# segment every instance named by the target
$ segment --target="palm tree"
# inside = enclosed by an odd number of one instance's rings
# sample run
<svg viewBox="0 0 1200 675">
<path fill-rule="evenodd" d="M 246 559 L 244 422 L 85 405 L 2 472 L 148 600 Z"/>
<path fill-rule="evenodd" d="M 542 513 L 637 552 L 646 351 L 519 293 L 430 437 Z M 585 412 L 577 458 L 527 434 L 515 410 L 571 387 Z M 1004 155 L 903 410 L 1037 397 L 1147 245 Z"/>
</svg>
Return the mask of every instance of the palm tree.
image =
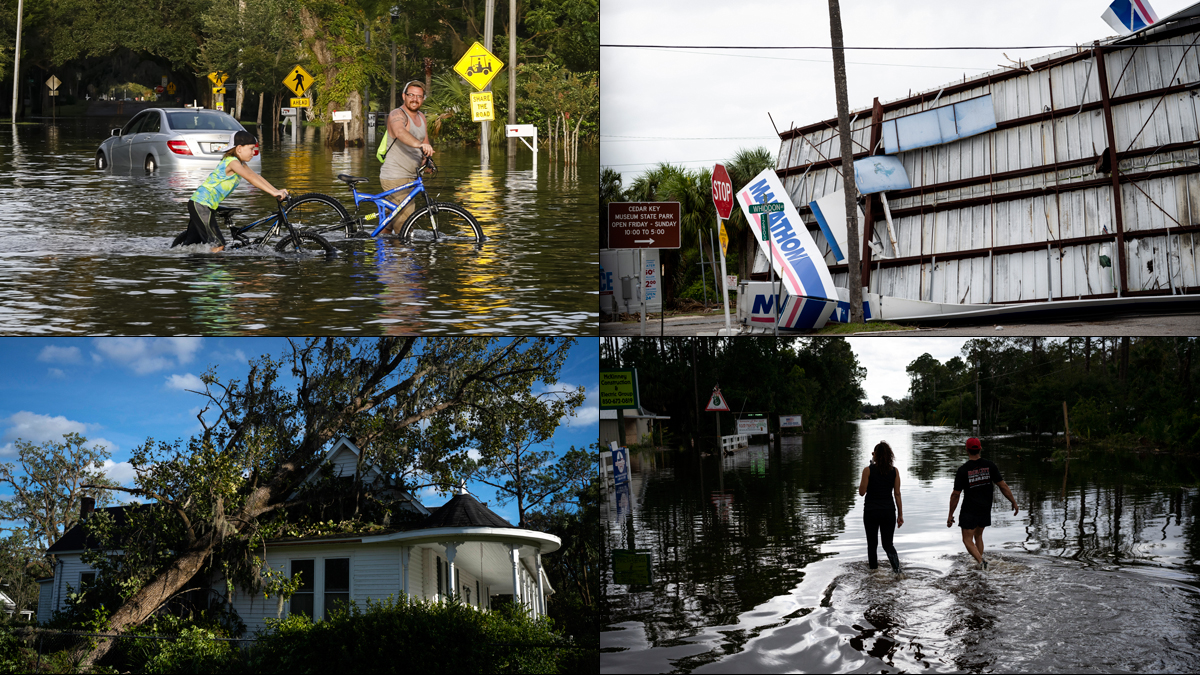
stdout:
<svg viewBox="0 0 1200 675">
<path fill-rule="evenodd" d="M 601 179 L 600 202 L 600 249 L 607 248 L 608 241 L 607 214 L 607 205 L 611 202 L 623 201 L 621 188 L 622 178 L 620 173 L 608 167 L 602 169 Z"/>
<path fill-rule="evenodd" d="M 754 149 L 742 149 L 737 152 L 731 162 L 726 165 L 735 194 L 753 178 L 764 170 L 775 166 L 775 158 L 767 148 L 761 146 Z M 759 249 L 756 238 L 758 234 L 749 225 L 740 209 L 735 208 L 730 219 L 730 228 L 741 233 L 739 240 L 741 277 L 748 279 L 753 267 L 754 259 Z"/>
<path fill-rule="evenodd" d="M 680 203 L 681 211 L 681 242 L 690 248 L 690 242 L 698 237 L 707 260 L 715 260 L 715 254 L 708 231 L 715 226 L 716 212 L 711 193 L 711 172 L 708 168 L 676 174 L 668 177 L 659 186 L 663 201 L 676 201 Z M 720 297 L 720 285 L 714 277 L 715 297 Z"/>
</svg>

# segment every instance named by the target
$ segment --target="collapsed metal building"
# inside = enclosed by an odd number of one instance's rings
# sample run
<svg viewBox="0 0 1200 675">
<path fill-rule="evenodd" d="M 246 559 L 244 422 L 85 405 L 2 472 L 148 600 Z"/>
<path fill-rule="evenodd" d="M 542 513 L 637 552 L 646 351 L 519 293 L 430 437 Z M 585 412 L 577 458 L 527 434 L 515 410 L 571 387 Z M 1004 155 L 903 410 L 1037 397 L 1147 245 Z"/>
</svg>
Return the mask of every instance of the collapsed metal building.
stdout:
<svg viewBox="0 0 1200 675">
<path fill-rule="evenodd" d="M 886 193 L 894 230 L 886 232 L 882 199 L 875 194 L 865 196 L 865 222 L 860 221 L 863 287 L 880 295 L 942 303 L 1007 303 L 1200 293 L 1196 240 L 1200 228 L 1200 2 L 1130 36 L 1099 41 L 896 100 L 851 113 L 850 129 L 856 160 L 886 152 L 901 160 L 912 187 Z M 837 286 L 848 286 L 847 264 L 839 264 L 807 204 L 843 188 L 837 118 L 783 131 L 775 170 L 821 249 Z M 908 149 L 896 133 L 922 112 L 954 125 L 953 114 L 929 113 L 989 96 L 995 116 L 994 127 L 975 136 Z M 756 270 L 767 266 L 760 252 Z"/>
</svg>

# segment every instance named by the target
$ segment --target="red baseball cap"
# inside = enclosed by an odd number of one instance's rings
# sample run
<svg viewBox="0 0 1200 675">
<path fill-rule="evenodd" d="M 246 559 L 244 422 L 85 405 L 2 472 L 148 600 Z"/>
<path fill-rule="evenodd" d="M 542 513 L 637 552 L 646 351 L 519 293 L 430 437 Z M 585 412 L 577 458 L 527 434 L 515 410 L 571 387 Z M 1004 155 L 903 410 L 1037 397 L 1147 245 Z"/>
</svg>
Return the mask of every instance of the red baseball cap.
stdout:
<svg viewBox="0 0 1200 675">
<path fill-rule="evenodd" d="M 978 438 L 971 437 L 967 439 L 966 444 L 966 449 L 969 451 L 974 451 L 976 452 L 981 451 L 981 443 Z"/>
</svg>

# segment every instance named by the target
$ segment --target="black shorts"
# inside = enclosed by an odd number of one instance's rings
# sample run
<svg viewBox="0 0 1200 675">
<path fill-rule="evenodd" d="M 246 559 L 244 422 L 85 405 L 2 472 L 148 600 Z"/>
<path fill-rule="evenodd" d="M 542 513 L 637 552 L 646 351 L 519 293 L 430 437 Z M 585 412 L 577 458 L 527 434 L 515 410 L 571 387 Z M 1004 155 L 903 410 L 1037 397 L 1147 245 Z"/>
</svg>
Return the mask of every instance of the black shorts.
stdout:
<svg viewBox="0 0 1200 675">
<path fill-rule="evenodd" d="M 960 512 L 959 523 L 961 529 L 973 529 L 991 526 L 990 511 L 968 511 L 964 509 Z"/>
</svg>

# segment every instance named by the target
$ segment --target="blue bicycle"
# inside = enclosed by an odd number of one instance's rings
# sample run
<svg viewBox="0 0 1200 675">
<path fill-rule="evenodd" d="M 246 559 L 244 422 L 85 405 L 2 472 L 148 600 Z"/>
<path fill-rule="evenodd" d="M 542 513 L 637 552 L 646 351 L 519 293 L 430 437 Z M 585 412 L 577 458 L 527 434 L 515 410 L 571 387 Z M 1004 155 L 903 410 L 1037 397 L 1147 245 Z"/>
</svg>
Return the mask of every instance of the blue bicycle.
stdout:
<svg viewBox="0 0 1200 675">
<path fill-rule="evenodd" d="M 401 240 L 430 241 L 441 240 L 483 242 L 485 238 L 482 228 L 471 214 L 459 204 L 431 200 L 420 174 L 436 175 L 437 169 L 431 159 L 425 158 L 415 179 L 411 182 L 379 194 L 360 193 L 356 188 L 358 183 L 370 182 L 368 178 L 338 174 L 338 179 L 348 184 L 353 196 L 355 206 L 354 215 L 350 213 L 337 198 L 318 193 L 308 193 L 294 198 L 287 210 L 288 219 L 298 227 L 320 234 L 335 231 L 343 231 L 347 237 L 375 238 L 390 224 Z M 424 207 L 419 207 L 398 229 L 393 222 L 403 208 L 419 195 L 424 195 Z M 412 191 L 399 206 L 388 199 L 391 195 L 408 190 Z M 360 206 L 365 202 L 374 204 L 376 212 L 360 214 Z"/>
</svg>

